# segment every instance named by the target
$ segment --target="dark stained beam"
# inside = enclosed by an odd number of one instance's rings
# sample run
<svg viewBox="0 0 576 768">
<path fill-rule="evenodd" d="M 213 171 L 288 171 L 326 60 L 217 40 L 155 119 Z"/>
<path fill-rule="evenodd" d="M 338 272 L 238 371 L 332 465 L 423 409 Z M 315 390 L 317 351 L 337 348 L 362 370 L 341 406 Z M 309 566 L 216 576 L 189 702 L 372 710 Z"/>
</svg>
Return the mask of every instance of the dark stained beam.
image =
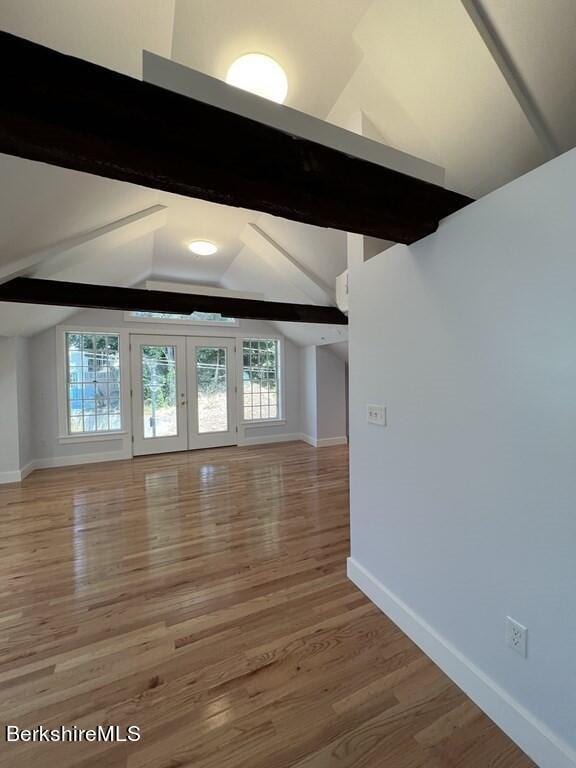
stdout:
<svg viewBox="0 0 576 768">
<path fill-rule="evenodd" d="M 144 311 L 186 314 L 196 311 L 221 313 L 224 317 L 290 322 L 347 325 L 348 319 L 338 308 L 331 307 L 203 295 L 195 295 L 153 290 L 127 288 L 19 277 L 0 285 L 0 301 L 44 305 L 129 311 Z"/>
<path fill-rule="evenodd" d="M 471 202 L 467 197 L 236 114 L 132 78 L 5 33 L 0 33 L 0 70 L 3 76 L 0 103 L 0 152 L 217 203 L 251 209 L 310 224 L 364 234 L 396 242 L 411 243 L 435 231 L 440 220 Z"/>
</svg>

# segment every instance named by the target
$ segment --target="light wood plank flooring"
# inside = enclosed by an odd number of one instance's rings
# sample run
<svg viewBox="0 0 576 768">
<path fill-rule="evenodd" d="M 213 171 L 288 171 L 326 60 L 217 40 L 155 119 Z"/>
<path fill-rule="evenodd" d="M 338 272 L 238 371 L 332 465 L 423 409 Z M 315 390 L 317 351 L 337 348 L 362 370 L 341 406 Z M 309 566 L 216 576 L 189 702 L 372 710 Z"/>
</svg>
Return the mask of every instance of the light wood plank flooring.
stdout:
<svg viewBox="0 0 576 768">
<path fill-rule="evenodd" d="M 533 765 L 420 651 L 345 578 L 345 560 L 348 553 L 348 488 L 346 448 L 315 449 L 299 443 L 145 457 L 137 460 L 36 472 L 19 485 L 0 487 L 0 721 L 25 727 L 71 725 L 87 728 L 100 724 L 139 725 L 143 732 L 139 743 L 7 744 L 0 734 L 1 767 L 164 768 L 491 768 L 526 768 Z"/>
</svg>

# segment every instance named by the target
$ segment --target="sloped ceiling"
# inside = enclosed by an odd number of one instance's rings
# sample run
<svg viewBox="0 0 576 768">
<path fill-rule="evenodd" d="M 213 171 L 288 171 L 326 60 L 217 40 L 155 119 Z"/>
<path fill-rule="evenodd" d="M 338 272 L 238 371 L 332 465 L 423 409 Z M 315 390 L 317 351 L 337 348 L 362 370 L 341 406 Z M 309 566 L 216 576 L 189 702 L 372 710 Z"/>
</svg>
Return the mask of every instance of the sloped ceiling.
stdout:
<svg viewBox="0 0 576 768">
<path fill-rule="evenodd" d="M 265 0 L 103 0 L 96 3 L 61 0 L 0 0 L 0 28 L 137 77 L 141 75 L 141 53 L 144 48 L 222 78 L 233 58 L 256 49 L 278 58 L 288 73 L 290 88 L 287 104 L 348 127 L 361 110 L 387 144 L 446 167 L 448 186 L 476 197 L 482 195 L 544 162 L 547 156 L 511 90 L 460 0 L 294 0 L 287 4 Z M 299 292 L 279 279 L 276 270 L 243 245 L 240 233 L 253 221 L 310 272 L 329 285 L 345 267 L 345 237 L 340 233 L 309 227 L 242 210 L 221 207 L 0 155 L 0 268 L 63 240 L 158 203 L 168 205 L 167 224 L 144 241 L 121 247 L 114 258 L 95 250 L 93 264 L 79 273 L 96 281 L 139 282 L 144 270 L 160 278 L 209 283 L 262 292 L 269 298 L 300 302 Z M 576 145 L 576 46 L 576 2 L 572 0 L 475 0 L 484 9 L 561 149 Z M 0 307 L 0 335 L 40 330 L 29 309 L 10 307 L 10 323 L 4 307 Z M 221 248 L 217 257 L 194 259 L 186 247 L 192 239 L 212 239 Z M 288 329 L 297 343 L 340 342 L 340 338 L 326 338 L 327 329 Z M 44 308 L 38 321 L 46 327 L 55 321 L 52 312 Z"/>
<path fill-rule="evenodd" d="M 200 200 L 192 200 L 174 195 L 162 194 L 159 199 L 167 206 L 167 226 L 158 231 L 156 235 L 154 266 L 155 275 L 159 278 L 180 281 L 202 282 L 208 284 L 217 284 L 236 256 L 241 246 L 239 234 L 246 224 L 257 219 L 259 214 L 242 209 L 222 206 Z M 212 257 L 197 257 L 188 250 L 189 242 L 195 239 L 207 240 L 216 244 L 220 250 Z"/>
<path fill-rule="evenodd" d="M 0 27 L 6 31 L 137 78 L 141 78 L 142 66 L 142 49 L 146 49 L 164 56 L 170 56 L 172 40 L 175 0 L 98 0 L 94 3 L 87 0 L 0 0 Z"/>
<path fill-rule="evenodd" d="M 257 226 L 285 251 L 289 253 L 293 260 L 304 266 L 307 272 L 313 274 L 328 285 L 333 285 L 335 276 L 346 269 L 345 240 L 337 233 L 330 233 L 315 227 L 302 228 L 299 224 L 264 215 L 257 218 Z M 276 265 L 273 258 L 263 259 L 256 246 L 252 248 L 244 246 L 222 277 L 221 282 L 224 287 L 257 292 L 276 300 L 298 303 L 310 303 L 310 295 L 295 283 L 286 279 L 282 266 L 283 257 L 278 253 Z M 273 323 L 277 329 L 300 346 L 347 341 L 347 328 L 343 326 L 285 323 Z"/>
<path fill-rule="evenodd" d="M 242 54 L 253 52 L 267 53 L 278 61 L 287 73 L 289 88 L 287 102 L 290 106 L 318 117 L 325 117 L 335 100 L 361 60 L 361 54 L 351 34 L 372 0 L 294 0 L 290 2 L 274 2 L 263 0 L 177 0 L 174 27 L 172 58 L 180 63 L 224 80 L 230 64 Z"/>
<path fill-rule="evenodd" d="M 98 241 L 88 244 L 82 248 L 82 263 L 78 266 L 73 265 L 58 273 L 57 279 L 81 282 L 92 282 L 104 285 L 133 286 L 150 277 L 154 245 L 154 234 L 149 235 L 111 250 L 103 250 Z M 33 335 L 63 321 L 76 313 L 77 309 L 0 302 L 0 336 Z"/>
<path fill-rule="evenodd" d="M 0 156 L 0 268 L 33 252 L 46 249 L 66 239 L 96 228 L 155 204 L 159 196 L 152 190 L 4 155 Z"/>
<path fill-rule="evenodd" d="M 354 33 L 364 55 L 363 62 L 332 109 L 329 119 L 342 123 L 354 106 L 365 111 L 388 144 L 446 167 L 447 186 L 475 197 L 480 196 L 507 182 L 544 161 L 546 157 L 528 121 L 462 4 L 443 0 L 375 0 Z"/>
<path fill-rule="evenodd" d="M 484 0 L 484 6 L 503 43 L 513 59 L 562 151 L 570 150 L 576 143 L 576 58 L 576 3 L 572 0 L 510 0 Z"/>
</svg>

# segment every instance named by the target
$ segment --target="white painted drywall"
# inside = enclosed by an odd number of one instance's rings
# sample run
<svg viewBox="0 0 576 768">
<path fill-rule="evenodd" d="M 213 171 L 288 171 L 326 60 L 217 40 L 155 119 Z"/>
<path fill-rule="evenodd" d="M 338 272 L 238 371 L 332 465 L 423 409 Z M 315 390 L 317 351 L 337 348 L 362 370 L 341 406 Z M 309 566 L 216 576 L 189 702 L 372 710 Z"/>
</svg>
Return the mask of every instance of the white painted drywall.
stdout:
<svg viewBox="0 0 576 768">
<path fill-rule="evenodd" d="M 0 410 L 0 482 L 11 482 L 19 479 L 16 475 L 20 468 L 19 455 L 18 420 L 17 342 L 17 338 L 0 338 L 0 402 L 2 406 Z"/>
<path fill-rule="evenodd" d="M 300 349 L 301 362 L 300 367 L 300 390 L 301 414 L 300 429 L 305 440 L 318 447 L 335 442 L 346 442 L 347 431 L 346 424 L 346 363 L 328 348 L 321 346 L 307 346 Z"/>
<path fill-rule="evenodd" d="M 301 405 L 301 412 L 300 431 L 307 440 L 313 444 L 315 444 L 317 437 L 317 398 L 316 375 L 316 346 L 307 346 L 300 349 L 300 353 L 301 361 L 300 365 L 301 377 L 300 385 L 301 389 L 300 399 Z"/>
<path fill-rule="evenodd" d="M 320 441 L 336 438 L 343 438 L 347 436 L 346 421 L 346 363 L 333 352 L 325 347 L 319 345 L 316 349 L 316 367 L 318 400 L 317 411 L 317 437 Z"/>
<path fill-rule="evenodd" d="M 26 470 L 33 460 L 32 435 L 33 426 L 32 417 L 31 383 L 35 372 L 30 366 L 29 353 L 29 340 L 24 337 L 18 337 L 14 340 L 16 345 L 17 387 L 18 430 L 19 470 Z"/>
<path fill-rule="evenodd" d="M 352 561 L 404 605 L 402 610 L 426 625 L 466 665 L 476 669 L 477 689 L 493 686 L 509 715 L 500 719 L 504 727 L 512 722 L 512 710 L 521 715 L 513 736 L 534 751 L 542 768 L 570 765 L 576 753 L 576 697 L 573 672 L 576 641 L 576 291 L 576 151 L 572 151 L 487 196 L 443 222 L 437 233 L 410 247 L 398 246 L 352 269 L 350 280 L 350 397 Z M 508 614 L 529 628 L 528 657 L 525 661 L 504 645 L 504 620 Z M 384 404 L 388 410 L 387 429 L 366 423 L 366 404 Z"/>
</svg>

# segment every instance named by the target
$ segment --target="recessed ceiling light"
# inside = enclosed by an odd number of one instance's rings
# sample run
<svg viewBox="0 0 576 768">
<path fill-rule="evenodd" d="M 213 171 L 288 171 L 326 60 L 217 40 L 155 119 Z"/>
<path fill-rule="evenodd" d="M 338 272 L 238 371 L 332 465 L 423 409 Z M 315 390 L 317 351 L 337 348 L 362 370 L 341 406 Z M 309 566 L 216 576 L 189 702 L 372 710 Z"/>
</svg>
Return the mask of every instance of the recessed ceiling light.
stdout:
<svg viewBox="0 0 576 768">
<path fill-rule="evenodd" d="M 281 66 L 273 59 L 265 54 L 251 53 L 242 56 L 235 60 L 229 69 L 226 78 L 227 83 L 278 103 L 283 103 L 286 98 L 288 90 L 288 83 L 286 75 Z"/>
<path fill-rule="evenodd" d="M 218 250 L 217 246 L 213 243 L 208 241 L 198 240 L 189 244 L 189 250 L 195 254 L 201 256 L 209 256 L 215 254 Z"/>
</svg>

